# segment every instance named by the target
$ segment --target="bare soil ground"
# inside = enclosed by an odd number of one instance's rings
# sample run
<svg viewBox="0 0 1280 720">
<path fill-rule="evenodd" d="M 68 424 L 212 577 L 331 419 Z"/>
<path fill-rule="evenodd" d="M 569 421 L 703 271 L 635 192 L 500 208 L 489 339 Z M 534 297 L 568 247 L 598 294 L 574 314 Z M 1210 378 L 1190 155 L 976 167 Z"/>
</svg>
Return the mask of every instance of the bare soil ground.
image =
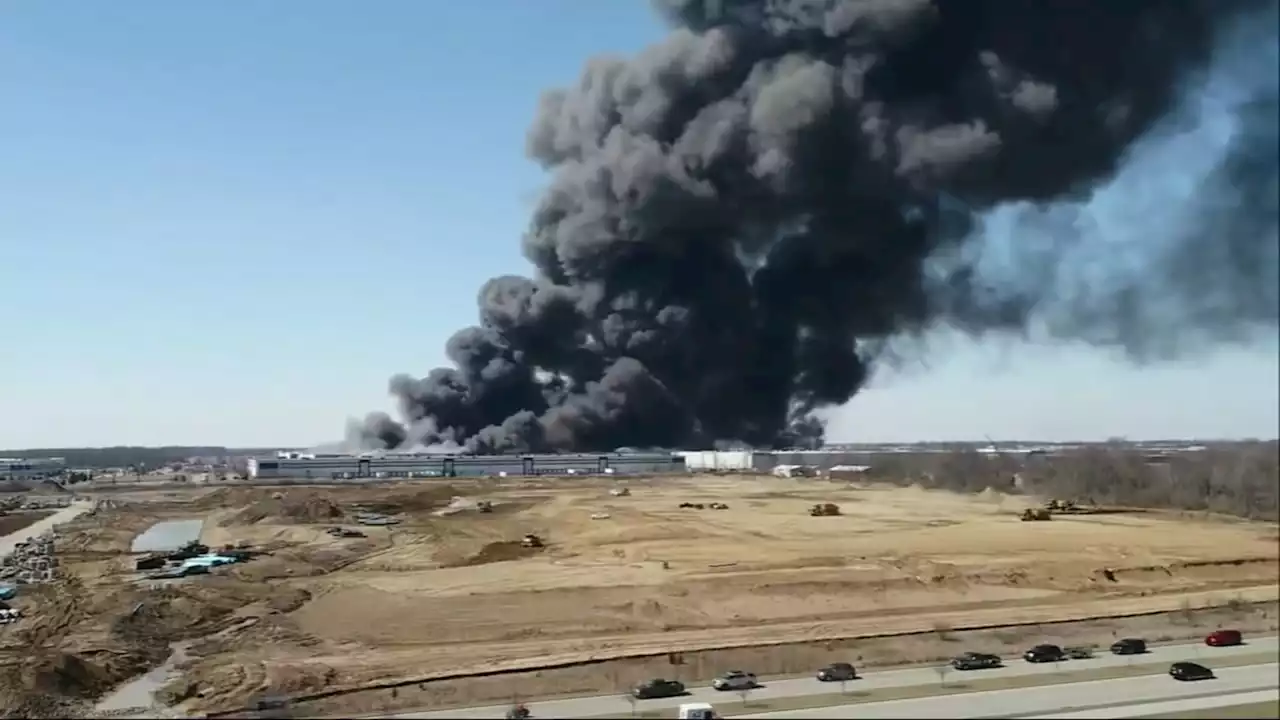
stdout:
<svg viewBox="0 0 1280 720">
<path fill-rule="evenodd" d="M 0 536 L 7 535 L 24 529 L 53 514 L 53 511 L 19 511 L 6 514 L 0 514 Z"/>
<path fill-rule="evenodd" d="M 77 593 L 62 593 L 49 609 L 32 603 L 17 630 L 0 631 L 0 654 L 17 634 L 93 665 L 107 686 L 163 659 L 171 642 L 194 639 L 185 679 L 170 689 L 169 698 L 203 710 L 232 707 L 263 691 L 292 694 L 456 673 L 674 651 L 697 657 L 701 648 L 810 641 L 809 650 L 739 649 L 702 661 L 707 670 L 736 662 L 766 673 L 801 671 L 847 648 L 828 639 L 889 632 L 932 631 L 927 640 L 896 641 L 882 649 L 863 639 L 856 647 L 860 661 L 951 654 L 946 627 L 1052 620 L 1227 602 L 1275 601 L 1280 564 L 1276 525 L 1161 512 L 1066 516 L 1042 523 L 1020 523 L 1016 513 L 1035 500 L 987 492 L 973 495 L 886 486 L 754 477 L 505 480 L 366 487 L 233 488 L 118 497 L 119 507 L 82 519 L 58 542 L 64 565 L 78 576 Z M 158 518 L 205 515 L 207 544 L 248 543 L 270 554 L 248 563 L 154 589 L 137 582 L 125 552 L 132 537 Z M 500 701 L 494 680 L 423 684 L 421 699 L 409 691 L 356 693 L 325 707 L 351 713 L 385 704 Z M 650 672 L 647 660 L 622 667 L 547 671 L 522 684 L 521 693 L 608 692 L 621 674 Z M 324 532 L 330 526 L 354 527 L 358 512 L 395 513 L 403 522 L 390 527 L 364 527 L 367 538 L 337 539 Z M 493 513 L 458 506 L 444 513 L 454 496 L 492 501 Z M 806 509 L 819 501 L 840 504 L 842 516 L 811 518 Z M 728 510 L 678 508 L 684 502 L 727 502 Z M 545 539 L 545 549 L 519 547 L 528 532 Z M 630 497 L 612 497 L 609 488 L 626 485 Z M 1266 626 L 1276 618 L 1240 612 Z"/>
</svg>

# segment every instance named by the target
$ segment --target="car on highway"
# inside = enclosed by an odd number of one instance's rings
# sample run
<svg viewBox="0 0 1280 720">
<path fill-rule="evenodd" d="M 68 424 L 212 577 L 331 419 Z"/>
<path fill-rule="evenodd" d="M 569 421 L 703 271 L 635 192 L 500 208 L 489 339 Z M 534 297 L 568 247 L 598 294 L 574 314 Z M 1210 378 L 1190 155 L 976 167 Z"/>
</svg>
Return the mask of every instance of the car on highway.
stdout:
<svg viewBox="0 0 1280 720">
<path fill-rule="evenodd" d="M 1170 668 L 1169 673 L 1173 679 L 1181 681 L 1193 681 L 1213 679 L 1215 676 L 1212 670 L 1209 668 L 1194 662 L 1183 661 L 1173 663 Z"/>
<path fill-rule="evenodd" d="M 1221 629 L 1211 632 L 1205 639 L 1205 645 L 1212 647 L 1220 647 L 1237 646 L 1243 644 L 1243 639 L 1241 631 L 1234 629 Z"/>
<path fill-rule="evenodd" d="M 953 658 L 949 663 L 954 669 L 962 671 L 997 668 L 1003 666 L 1002 657 L 993 654 L 976 652 L 965 652 Z"/>
<path fill-rule="evenodd" d="M 1025 652 L 1023 656 L 1026 661 L 1032 663 L 1037 663 L 1058 662 L 1067 659 L 1067 654 L 1060 646 L 1052 644 L 1041 644 L 1031 648 Z"/>
<path fill-rule="evenodd" d="M 851 663 L 838 662 L 829 664 L 818 671 L 816 678 L 821 682 L 839 682 L 853 680 L 858 678 L 855 667 Z"/>
<path fill-rule="evenodd" d="M 751 689 L 757 687 L 758 683 L 755 674 L 739 670 L 734 670 L 723 674 L 713 680 L 712 685 L 713 689 L 721 691 Z"/>
<path fill-rule="evenodd" d="M 686 694 L 685 685 L 679 681 L 656 678 L 635 686 L 632 691 L 632 695 L 637 699 L 651 699 L 677 697 Z"/>
<path fill-rule="evenodd" d="M 1110 647 L 1110 652 L 1116 655 L 1136 655 L 1145 654 L 1148 650 L 1144 639 L 1138 638 L 1122 638 L 1113 643 Z"/>
</svg>

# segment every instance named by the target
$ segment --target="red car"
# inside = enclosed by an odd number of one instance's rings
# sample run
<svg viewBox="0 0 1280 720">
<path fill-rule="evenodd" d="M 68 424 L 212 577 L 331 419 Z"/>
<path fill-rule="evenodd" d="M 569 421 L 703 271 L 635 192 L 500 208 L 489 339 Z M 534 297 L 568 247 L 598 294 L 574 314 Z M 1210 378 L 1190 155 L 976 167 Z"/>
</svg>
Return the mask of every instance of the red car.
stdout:
<svg viewBox="0 0 1280 720">
<path fill-rule="evenodd" d="M 1244 642 L 1240 630 L 1231 629 L 1221 629 L 1210 633 L 1205 639 L 1205 645 L 1212 647 L 1223 647 L 1240 645 Z"/>
</svg>

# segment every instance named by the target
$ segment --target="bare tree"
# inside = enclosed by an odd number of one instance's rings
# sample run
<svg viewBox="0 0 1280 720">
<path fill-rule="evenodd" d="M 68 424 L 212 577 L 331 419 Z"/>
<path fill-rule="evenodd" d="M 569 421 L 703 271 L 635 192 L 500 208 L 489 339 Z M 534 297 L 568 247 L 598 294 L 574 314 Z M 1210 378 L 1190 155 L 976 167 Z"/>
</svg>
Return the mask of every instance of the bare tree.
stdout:
<svg viewBox="0 0 1280 720">
<path fill-rule="evenodd" d="M 948 452 L 882 459 L 878 456 L 872 462 L 894 468 L 901 482 L 920 482 L 927 486 L 972 493 L 988 487 L 1015 492 L 1020 490 L 1081 503 L 1205 511 L 1273 521 L 1280 518 L 1280 441 L 1252 441 L 1204 444 L 1198 451 L 1143 448 L 1117 439 L 1104 444 L 1025 455 L 1011 452 L 978 452 L 974 447 L 951 447 Z"/>
</svg>

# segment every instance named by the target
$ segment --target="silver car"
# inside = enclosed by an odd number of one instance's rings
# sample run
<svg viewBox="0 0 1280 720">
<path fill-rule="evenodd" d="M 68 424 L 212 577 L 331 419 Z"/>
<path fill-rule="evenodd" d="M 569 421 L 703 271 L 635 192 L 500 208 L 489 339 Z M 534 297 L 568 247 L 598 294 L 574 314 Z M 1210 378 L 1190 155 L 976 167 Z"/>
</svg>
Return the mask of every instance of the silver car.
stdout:
<svg viewBox="0 0 1280 720">
<path fill-rule="evenodd" d="M 723 691 L 750 689 L 758 686 L 755 674 L 742 671 L 734 670 L 726 673 L 714 679 L 712 685 L 713 689 Z"/>
</svg>

